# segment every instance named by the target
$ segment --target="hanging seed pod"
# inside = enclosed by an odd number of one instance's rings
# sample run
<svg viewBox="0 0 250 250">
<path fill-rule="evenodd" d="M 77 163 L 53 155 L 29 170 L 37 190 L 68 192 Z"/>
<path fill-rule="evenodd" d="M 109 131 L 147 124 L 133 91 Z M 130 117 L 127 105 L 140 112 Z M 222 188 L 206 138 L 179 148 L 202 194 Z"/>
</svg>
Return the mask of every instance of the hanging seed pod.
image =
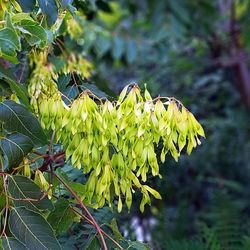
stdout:
<svg viewBox="0 0 250 250">
<path fill-rule="evenodd" d="M 29 87 L 29 92 L 38 98 L 31 98 L 31 103 L 40 116 L 43 128 L 57 130 L 56 137 L 63 145 L 66 151 L 66 160 L 70 160 L 74 167 L 83 169 L 84 173 L 89 175 L 85 188 L 85 202 L 95 208 L 102 207 L 106 202 L 111 206 L 114 194 L 118 199 L 118 213 L 122 208 L 122 196 L 125 196 L 125 203 L 130 210 L 132 202 L 133 187 L 138 188 L 142 194 L 142 199 L 139 210 L 143 211 L 146 204 L 150 204 L 150 192 L 157 200 L 161 198 L 158 192 L 140 182 L 146 182 L 150 172 L 153 176 L 160 176 L 158 162 L 155 151 L 158 145 L 164 144 L 160 155 L 160 161 L 164 162 L 168 151 L 177 162 L 181 152 L 187 144 L 187 153 L 190 154 L 193 148 L 200 144 L 199 136 L 204 137 L 204 132 L 202 127 L 190 112 L 181 104 L 172 98 L 165 102 L 159 97 L 154 101 L 147 89 L 142 97 L 139 87 L 135 84 L 131 89 L 128 85 L 122 90 L 117 102 L 104 101 L 97 104 L 92 98 L 93 94 L 89 91 L 84 92 L 69 106 L 65 105 L 55 84 L 56 75 L 47 72 L 41 77 L 42 81 L 38 81 L 39 74 L 37 70 L 34 74 L 32 83 Z M 42 179 L 37 172 L 37 180 Z M 43 73 L 44 67 L 40 66 Z"/>
</svg>

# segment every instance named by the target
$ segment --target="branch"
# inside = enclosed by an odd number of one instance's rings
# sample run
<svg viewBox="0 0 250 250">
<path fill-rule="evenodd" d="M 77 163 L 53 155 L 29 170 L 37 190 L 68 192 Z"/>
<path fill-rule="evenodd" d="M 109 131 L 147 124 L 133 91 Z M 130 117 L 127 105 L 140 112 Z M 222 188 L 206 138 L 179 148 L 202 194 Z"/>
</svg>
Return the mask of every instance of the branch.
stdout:
<svg viewBox="0 0 250 250">
<path fill-rule="evenodd" d="M 53 174 L 64 186 L 74 197 L 80 206 L 86 213 L 92 222 L 98 233 L 100 237 L 104 250 L 108 250 L 105 240 L 103 236 L 102 230 L 101 229 L 93 217 L 90 213 L 87 208 L 83 203 L 81 199 L 68 184 L 64 182 L 64 180 L 55 173 L 50 173 Z"/>
<path fill-rule="evenodd" d="M 5 205 L 5 213 L 4 220 L 3 229 L 0 236 L 1 238 L 4 234 L 5 235 L 6 228 L 8 215 L 9 205 L 9 201 L 7 196 L 7 192 L 6 181 L 8 177 L 7 175 L 2 175 L 3 181 L 4 190 L 6 199 L 5 200 L 6 204 Z"/>
<path fill-rule="evenodd" d="M 101 229 L 102 234 L 104 235 L 116 245 L 119 249 L 123 250 L 123 249 L 120 244 L 116 241 L 109 235 L 104 231 Z M 83 220 L 85 220 L 90 224 L 94 226 L 93 222 L 84 215 L 80 213 L 78 212 L 80 211 L 75 210 L 75 208 L 71 206 L 71 209 L 77 214 L 82 217 Z"/>
</svg>

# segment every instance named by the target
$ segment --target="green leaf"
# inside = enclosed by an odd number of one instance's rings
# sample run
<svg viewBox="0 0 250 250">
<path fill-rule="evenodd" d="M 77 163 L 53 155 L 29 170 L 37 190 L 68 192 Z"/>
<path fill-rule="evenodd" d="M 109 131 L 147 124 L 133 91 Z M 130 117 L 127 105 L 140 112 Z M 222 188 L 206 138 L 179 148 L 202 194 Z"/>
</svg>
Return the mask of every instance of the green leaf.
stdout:
<svg viewBox="0 0 250 250">
<path fill-rule="evenodd" d="M 30 138 L 35 146 L 39 146 L 44 145 L 47 143 L 47 139 L 45 134 L 42 129 L 38 121 L 33 114 L 28 111 L 27 110 L 23 105 L 21 105 L 9 100 L 5 101 L 0 104 L 0 121 L 4 123 L 3 126 L 8 132 L 18 132 L 27 136 Z"/>
<path fill-rule="evenodd" d="M 70 187 L 74 190 L 79 197 L 83 199 L 84 198 L 86 194 L 86 190 L 84 185 L 80 183 L 75 182 L 71 182 L 70 184 L 69 182 Z"/>
<path fill-rule="evenodd" d="M 109 96 L 104 92 L 98 88 L 99 87 L 93 84 L 90 84 L 86 82 L 81 85 L 78 86 L 84 91 L 85 90 L 89 90 L 93 93 L 100 98 L 107 97 Z"/>
<path fill-rule="evenodd" d="M 55 205 L 55 210 L 50 213 L 47 220 L 51 224 L 57 235 L 60 235 L 66 232 L 71 226 L 74 222 L 77 217 L 78 219 L 78 217 L 74 212 L 70 206 L 70 204 L 68 200 L 64 199 L 59 199 Z"/>
<path fill-rule="evenodd" d="M 121 234 L 118 228 L 117 222 L 115 218 L 113 218 L 110 225 L 109 225 L 112 230 L 113 234 L 114 234 L 116 239 L 119 240 L 123 240 L 124 238 Z"/>
<path fill-rule="evenodd" d="M 11 21 L 9 15 L 7 15 L 6 21 L 7 25 L 6 27 L 0 30 L 0 57 L 2 57 L 12 62 L 13 63 L 18 63 L 18 59 L 16 57 L 17 54 L 16 51 L 20 51 L 21 47 L 21 45 L 18 37 L 11 23 Z"/>
<path fill-rule="evenodd" d="M 102 57 L 111 47 L 111 41 L 108 33 L 102 32 L 100 32 L 97 37 L 95 44 L 95 48 L 97 53 L 99 57 Z"/>
<path fill-rule="evenodd" d="M 30 138 L 22 134 L 18 133 L 14 133 L 12 134 L 0 139 L 0 145 L 3 151 L 6 155 L 8 159 L 8 164 L 10 168 L 18 166 L 26 155 L 33 149 L 33 144 Z"/>
<path fill-rule="evenodd" d="M 57 6 L 55 0 L 38 0 L 39 6 L 43 12 L 46 16 L 46 19 L 49 26 L 51 26 L 56 22 L 58 15 L 58 11 Z"/>
<path fill-rule="evenodd" d="M 27 249 L 35 249 L 43 250 L 54 249 L 52 250 L 62 249 L 54 234 L 53 230 L 46 220 L 45 220 L 43 216 L 39 214 L 29 210 L 25 208 L 13 208 L 10 213 L 9 222 L 9 227 L 12 234 L 20 241 L 25 245 Z"/>
<path fill-rule="evenodd" d="M 147 244 L 135 241 L 134 242 L 130 242 L 129 240 L 128 244 L 129 242 L 129 247 L 126 249 L 135 250 L 150 250 L 150 248 Z"/>
<path fill-rule="evenodd" d="M 3 248 L 5 250 L 13 250 L 17 249 L 24 250 L 26 249 L 24 245 L 13 237 L 6 237 L 2 238 L 2 246 L 1 250 Z"/>
<path fill-rule="evenodd" d="M 14 199 L 13 200 L 15 207 L 25 207 L 28 209 L 36 211 L 39 209 L 42 210 L 51 210 L 55 209 L 51 201 L 46 197 L 38 201 L 34 201 L 26 200 L 28 201 L 15 200 L 18 199 L 33 199 L 37 200 L 41 198 L 43 194 L 41 193 L 40 189 L 33 181 L 26 177 L 22 176 L 11 176 L 9 180 L 8 190 L 10 194 Z"/>
<path fill-rule="evenodd" d="M 33 21 L 33 19 L 31 18 L 29 13 L 25 13 L 21 12 L 23 13 L 18 13 L 12 16 L 11 19 L 12 23 L 14 24 L 19 22 L 23 20 L 28 20 Z"/>
<path fill-rule="evenodd" d="M 122 39 L 118 36 L 114 36 L 113 40 L 112 55 L 114 58 L 115 59 L 120 59 L 121 57 L 124 52 L 125 46 L 124 46 L 125 44 L 123 39 Z"/>
<path fill-rule="evenodd" d="M 97 237 L 95 236 L 91 236 L 87 244 L 84 249 L 85 250 L 94 250 L 101 249 L 101 246 L 99 241 Z"/>
<path fill-rule="evenodd" d="M 36 0 L 27 0 L 29 1 L 25 0 L 17 0 L 17 1 L 21 7 L 24 12 L 30 12 L 34 9 L 36 2 Z"/>
<path fill-rule="evenodd" d="M 29 104 L 28 94 L 26 89 L 25 89 L 23 85 L 19 84 L 16 83 L 15 80 L 14 76 L 12 74 L 8 69 L 4 69 L 0 67 L 0 78 L 3 78 L 9 85 L 12 91 L 16 93 L 17 95 L 28 109 L 29 109 L 30 105 Z"/>
<path fill-rule="evenodd" d="M 22 32 L 24 36 L 27 41 L 31 46 L 35 46 L 36 45 L 42 48 L 47 45 L 47 38 L 48 40 L 47 34 L 44 28 L 37 23 L 37 22 L 29 20 L 21 20 L 18 24 L 17 28 Z"/>
<path fill-rule="evenodd" d="M 126 46 L 126 58 L 128 63 L 130 63 L 134 62 L 137 56 L 137 49 L 136 42 L 133 40 L 128 40 Z"/>
<path fill-rule="evenodd" d="M 63 8 L 63 9 L 67 7 L 72 4 L 73 0 L 61 0 L 61 8 Z"/>
<path fill-rule="evenodd" d="M 3 237 L 1 238 L 2 242 L 2 246 L 4 250 L 16 250 L 16 249 L 20 250 L 24 250 L 26 249 L 24 245 L 19 241 L 16 238 L 12 237 Z"/>
<path fill-rule="evenodd" d="M 69 74 L 63 74 L 59 76 L 58 81 L 58 87 L 59 91 L 63 92 L 64 91 L 66 90 L 67 86 L 69 83 L 71 79 L 71 75 Z"/>
<path fill-rule="evenodd" d="M 17 82 L 7 80 L 12 91 L 16 93 L 16 94 L 27 108 L 27 109 L 31 110 L 29 102 L 28 95 L 27 91 L 24 86 L 16 83 Z"/>
</svg>

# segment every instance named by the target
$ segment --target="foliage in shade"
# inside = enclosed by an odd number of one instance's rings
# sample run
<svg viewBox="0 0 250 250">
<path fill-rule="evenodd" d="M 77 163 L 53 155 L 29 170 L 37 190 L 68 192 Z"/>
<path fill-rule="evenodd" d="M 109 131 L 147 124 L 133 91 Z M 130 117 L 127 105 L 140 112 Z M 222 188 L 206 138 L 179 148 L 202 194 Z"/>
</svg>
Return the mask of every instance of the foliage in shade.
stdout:
<svg viewBox="0 0 250 250">
<path fill-rule="evenodd" d="M 13 237 L 2 237 L 1 239 L 2 241 L 2 245 L 3 249 L 9 250 L 16 249 L 24 250 L 27 249 L 22 243 Z"/>
<path fill-rule="evenodd" d="M 10 168 L 18 166 L 26 155 L 33 149 L 33 144 L 30 138 L 22 134 L 18 133 L 14 133 L 10 135 L 9 135 L 2 139 L 0 139 L 0 146 L 6 155 L 8 159 L 8 163 Z"/>
<path fill-rule="evenodd" d="M 73 211 L 72 206 L 71 206 L 69 201 L 65 199 L 62 199 L 56 202 L 54 211 L 52 211 L 49 215 L 47 219 L 50 224 L 51 224 L 57 235 L 61 235 L 67 231 L 72 225 L 73 223 L 77 221 L 79 216 Z"/>
<path fill-rule="evenodd" d="M 9 133 L 18 132 L 30 138 L 34 146 L 39 146 L 43 145 L 47 143 L 47 138 L 38 121 L 32 113 L 28 112 L 26 108 L 22 105 L 10 100 L 6 100 L 0 104 L 0 120 L 3 124 L 3 128 L 9 132 Z"/>
<path fill-rule="evenodd" d="M 15 207 L 24 207 L 30 210 L 32 210 L 36 212 L 39 210 L 54 210 L 54 205 L 53 207 L 52 203 L 47 197 L 43 198 L 42 197 L 43 194 L 40 189 L 33 181 L 26 177 L 22 176 L 12 176 L 9 180 L 8 190 L 13 200 Z M 31 199 L 30 201 L 27 199 Z"/>
<path fill-rule="evenodd" d="M 50 225 L 46 221 L 43 216 L 39 214 L 22 207 L 18 208 L 13 208 L 10 213 L 9 224 L 10 229 L 13 235 L 28 248 L 43 249 L 53 249 L 57 250 L 62 249 L 59 244 Z"/>
</svg>

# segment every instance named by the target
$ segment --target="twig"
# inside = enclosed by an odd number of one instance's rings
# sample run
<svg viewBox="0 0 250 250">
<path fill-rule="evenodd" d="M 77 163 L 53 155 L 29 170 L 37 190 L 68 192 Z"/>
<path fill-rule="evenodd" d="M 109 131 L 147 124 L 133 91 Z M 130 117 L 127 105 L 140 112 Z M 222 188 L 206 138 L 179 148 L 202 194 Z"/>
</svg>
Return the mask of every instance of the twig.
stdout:
<svg viewBox="0 0 250 250">
<path fill-rule="evenodd" d="M 6 194 L 7 197 L 13 200 L 17 201 L 21 201 L 34 202 L 38 202 L 42 200 L 47 196 L 48 196 L 48 194 L 52 187 L 52 185 L 49 185 L 49 187 L 47 191 L 42 193 L 40 197 L 36 199 L 34 198 L 17 198 L 10 196 L 9 196 Z"/>
<path fill-rule="evenodd" d="M 1 237 L 6 234 L 5 233 L 7 222 L 8 213 L 9 205 L 9 201 L 7 195 L 6 181 L 8 177 L 7 174 L 6 176 L 2 176 L 3 180 L 3 183 L 5 195 L 6 196 L 5 203 L 6 201 L 5 208 L 5 215 L 4 220 L 3 229 L 0 236 Z"/>
<path fill-rule="evenodd" d="M 104 231 L 101 229 L 102 234 L 104 235 L 116 245 L 119 249 L 123 250 L 123 249 L 117 241 L 116 241 L 109 235 Z M 72 205 L 71 208 L 71 209 L 85 220 L 90 224 L 94 226 L 93 222 L 84 215 L 80 213 L 76 210 L 75 209 Z"/>
<path fill-rule="evenodd" d="M 57 163 L 60 159 L 65 157 L 65 152 L 61 152 L 59 153 L 58 153 L 54 155 L 51 157 L 48 155 L 45 156 L 47 157 L 44 157 L 45 160 L 41 167 L 38 169 L 42 172 L 45 172 L 48 168 L 51 162 Z"/>
<path fill-rule="evenodd" d="M 2 152 L 0 150 L 0 163 L 1 171 L 4 172 L 4 167 L 2 157 Z"/>
<path fill-rule="evenodd" d="M 40 153 L 36 151 L 35 151 L 32 153 L 43 157 L 47 156 L 45 155 L 47 154 Z"/>
<path fill-rule="evenodd" d="M 74 85 L 75 85 L 78 92 L 78 95 L 80 95 L 80 92 L 79 87 L 76 80 L 74 73 L 71 73 L 73 79 Z"/>
<path fill-rule="evenodd" d="M 36 157 L 32 159 L 31 158 L 31 163 L 33 163 L 38 160 L 42 158 L 45 158 L 47 156 L 45 155 L 40 155 Z"/>
<path fill-rule="evenodd" d="M 64 180 L 55 173 L 52 174 L 64 185 L 64 186 L 74 197 L 77 201 L 80 206 L 86 213 L 92 222 L 98 233 L 100 237 L 103 247 L 104 250 L 108 250 L 105 240 L 102 233 L 101 229 L 93 217 L 90 213 L 87 208 L 83 203 L 81 199 L 68 184 L 64 182 Z"/>
</svg>

